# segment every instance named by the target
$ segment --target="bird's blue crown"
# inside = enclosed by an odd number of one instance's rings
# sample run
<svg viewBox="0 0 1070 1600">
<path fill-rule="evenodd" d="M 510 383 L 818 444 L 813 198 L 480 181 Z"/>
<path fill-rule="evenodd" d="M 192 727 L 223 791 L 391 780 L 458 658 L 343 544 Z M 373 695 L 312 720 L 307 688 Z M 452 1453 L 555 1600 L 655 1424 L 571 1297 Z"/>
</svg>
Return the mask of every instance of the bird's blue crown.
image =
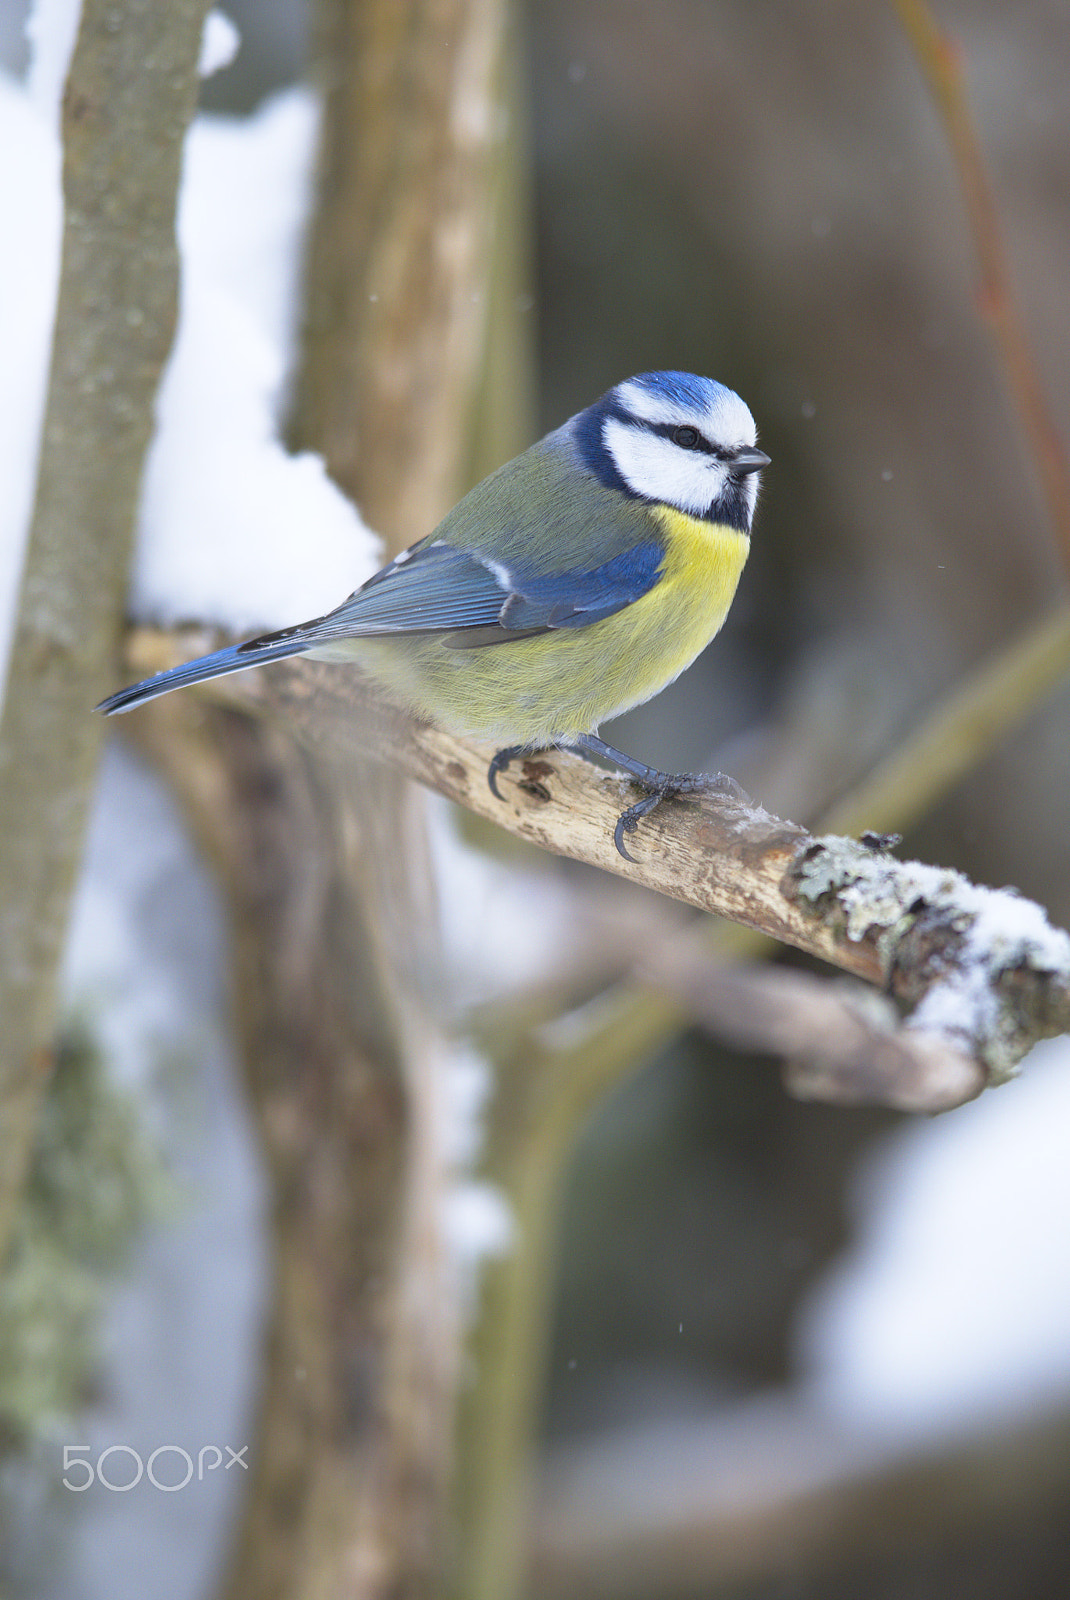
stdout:
<svg viewBox="0 0 1070 1600">
<path fill-rule="evenodd" d="M 710 378 L 687 372 L 668 370 L 649 372 L 637 375 L 628 382 L 653 394 L 678 404 L 694 408 L 698 412 L 705 412 L 719 396 L 728 392 L 725 386 Z M 618 404 L 617 415 L 627 415 Z M 611 390 L 606 398 L 614 395 L 617 390 Z"/>
</svg>

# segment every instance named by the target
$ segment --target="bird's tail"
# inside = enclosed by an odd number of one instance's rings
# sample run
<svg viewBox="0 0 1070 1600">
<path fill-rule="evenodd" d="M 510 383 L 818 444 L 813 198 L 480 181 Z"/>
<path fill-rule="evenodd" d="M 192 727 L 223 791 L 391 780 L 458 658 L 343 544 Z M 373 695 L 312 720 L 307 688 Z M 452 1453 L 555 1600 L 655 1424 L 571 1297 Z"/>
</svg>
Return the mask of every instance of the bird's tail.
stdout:
<svg viewBox="0 0 1070 1600">
<path fill-rule="evenodd" d="M 107 715 L 126 712 L 149 700 L 188 685 L 241 670 L 267 662 L 303 654 L 312 641 L 293 637 L 297 630 L 287 630 L 284 634 L 268 635 L 237 646 L 228 647 L 156 675 L 117 692 L 102 701 L 95 709 Z"/>
</svg>

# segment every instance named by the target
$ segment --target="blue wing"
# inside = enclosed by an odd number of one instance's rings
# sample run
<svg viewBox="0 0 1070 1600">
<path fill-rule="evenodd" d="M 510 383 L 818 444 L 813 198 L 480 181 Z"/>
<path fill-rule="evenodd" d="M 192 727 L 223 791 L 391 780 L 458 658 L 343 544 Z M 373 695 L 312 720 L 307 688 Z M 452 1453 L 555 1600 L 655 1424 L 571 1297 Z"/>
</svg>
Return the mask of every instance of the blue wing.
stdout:
<svg viewBox="0 0 1070 1600">
<path fill-rule="evenodd" d="M 655 582 L 663 557 L 662 547 L 654 540 L 639 544 L 592 569 L 538 574 L 432 540 L 404 552 L 327 617 L 293 631 L 304 636 L 306 648 L 343 638 L 389 634 L 439 633 L 450 648 L 461 649 L 511 641 L 559 628 L 580 627 L 617 612 L 647 591 Z"/>
<path fill-rule="evenodd" d="M 332 612 L 320 618 L 216 652 L 115 693 L 97 707 L 107 714 L 122 712 L 176 688 L 271 661 L 299 655 L 349 638 L 437 634 L 448 648 L 462 650 L 512 642 L 556 629 L 582 627 L 610 615 L 636 600 L 655 583 L 664 553 L 657 541 L 642 542 L 589 570 L 572 570 L 548 575 L 526 571 L 519 562 L 510 567 L 430 538 L 402 553 Z"/>
</svg>

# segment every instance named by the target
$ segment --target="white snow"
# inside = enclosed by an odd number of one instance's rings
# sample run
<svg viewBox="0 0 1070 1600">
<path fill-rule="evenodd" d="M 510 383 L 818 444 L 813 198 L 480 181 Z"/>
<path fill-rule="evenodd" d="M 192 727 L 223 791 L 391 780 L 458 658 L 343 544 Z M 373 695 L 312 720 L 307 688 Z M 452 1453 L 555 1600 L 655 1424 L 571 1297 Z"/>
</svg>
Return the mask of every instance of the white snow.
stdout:
<svg viewBox="0 0 1070 1600">
<path fill-rule="evenodd" d="M 184 261 L 180 324 L 174 353 L 158 399 L 159 426 L 147 465 L 131 600 L 134 616 L 159 623 L 206 620 L 238 633 L 298 623 L 339 603 L 380 565 L 381 549 L 344 495 L 332 484 L 318 455 L 290 455 L 279 438 L 291 354 L 296 290 L 317 120 L 314 97 L 302 89 L 279 95 L 248 120 L 199 117 L 188 142 L 178 228 Z"/>
<path fill-rule="evenodd" d="M 32 0 L 24 30 L 32 49 L 26 83 L 26 96 L 53 129 L 57 129 L 61 95 L 77 33 L 81 10 L 81 0 Z M 4 150 L 19 148 L 4 144 Z"/>
<path fill-rule="evenodd" d="M 994 983 L 1001 973 L 1020 966 L 1056 973 L 1070 973 L 1070 939 L 1064 930 L 1051 926 L 1042 907 L 1009 889 L 991 890 L 960 881 L 954 889 L 954 901 L 972 918 L 956 968 L 945 980 L 933 984 L 910 1017 L 911 1028 L 939 1031 L 962 1039 L 967 1050 L 972 1051 L 978 1038 L 986 1038 L 984 1061 L 997 1081 L 1014 1074 L 1018 1066 L 1013 1029 L 1003 1039 Z"/>
<path fill-rule="evenodd" d="M 494 1075 L 490 1062 L 473 1046 L 459 1039 L 441 1041 L 430 1068 L 434 1082 L 433 1141 L 439 1145 L 441 1163 L 439 1201 L 436 1223 L 448 1252 L 448 1271 L 454 1274 L 462 1313 L 468 1315 L 473 1307 L 479 1268 L 485 1258 L 505 1252 L 514 1240 L 514 1221 L 509 1201 L 498 1187 L 476 1175 L 485 1140 L 485 1115 L 494 1090 Z"/>
<path fill-rule="evenodd" d="M 437 1066 L 442 1082 L 440 1135 L 445 1163 L 459 1172 L 471 1168 L 477 1160 L 483 1145 L 485 1112 L 493 1089 L 492 1069 L 486 1058 L 471 1045 L 458 1041 L 442 1054 Z"/>
<path fill-rule="evenodd" d="M 147 461 L 130 605 L 138 619 L 162 624 L 203 620 L 239 633 L 299 622 L 338 604 L 380 564 L 380 544 L 328 477 L 319 456 L 289 454 L 279 436 L 293 347 L 295 303 L 317 119 L 313 95 L 300 89 L 281 94 L 248 119 L 198 118 L 188 141 L 179 220 L 183 267 L 179 328 L 158 401 L 158 429 Z M 0 142 L 20 158 L 0 164 L 0 210 L 21 247 L 0 253 L 0 507 L 0 664 L 6 666 L 11 624 L 34 488 L 37 446 L 49 355 L 60 237 L 59 147 L 54 114 L 44 104 L 44 81 L 58 93 L 67 56 L 53 45 L 31 92 L 0 77 Z M 34 20 L 41 33 L 47 6 Z"/>
<path fill-rule="evenodd" d="M 212 9 L 205 19 L 198 70 L 201 77 L 206 78 L 230 65 L 240 49 L 241 35 L 235 23 L 222 10 Z"/>
<path fill-rule="evenodd" d="M 134 1600 L 146 1592 L 146 1572 L 153 1571 L 151 1592 L 162 1600 L 189 1600 L 214 1591 L 240 1503 L 243 1473 L 218 1473 L 181 1494 L 156 1493 L 147 1483 L 127 1494 L 58 1495 L 62 1443 L 83 1442 L 93 1460 L 114 1443 L 136 1449 L 144 1462 L 159 1445 L 180 1445 L 193 1455 L 213 1444 L 237 1449 L 253 1440 L 261 1342 L 270 1304 L 271 1266 L 266 1225 L 267 1187 L 231 1037 L 226 919 L 217 888 L 183 828 L 176 805 L 158 779 L 114 740 L 106 753 L 70 928 L 63 977 L 66 999 L 91 1021 L 113 1076 L 135 1095 L 151 1139 L 162 1147 L 177 1190 L 169 1216 L 152 1224 L 135 1245 L 128 1277 L 115 1284 L 101 1326 L 101 1358 L 94 1398 L 48 1447 L 41 1469 L 51 1508 L 18 1528 L 18 1543 L 33 1577 L 26 1590 L 48 1600 Z"/>
<path fill-rule="evenodd" d="M 532 985 L 559 968 L 564 950 L 579 946 L 590 931 L 578 923 L 570 885 L 556 874 L 523 870 L 514 862 L 507 862 L 468 844 L 458 830 L 454 808 L 442 798 L 431 794 L 426 805 L 443 945 L 450 957 L 449 996 L 457 1011 L 526 985 Z"/>
<path fill-rule="evenodd" d="M 15 601 L 21 572 L 25 535 L 31 513 L 57 281 L 61 224 L 59 145 L 48 113 L 28 93 L 0 74 L 0 149 L 19 156 L 0 161 L 0 214 L 7 219 L 8 247 L 0 251 L 0 479 L 0 697 L 7 668 Z"/>
<path fill-rule="evenodd" d="M 444 1195 L 443 1233 L 463 1274 L 463 1295 L 466 1308 L 471 1308 L 473 1291 L 477 1281 L 474 1270 L 486 1259 L 503 1255 L 511 1249 L 515 1241 L 515 1221 L 512 1210 L 503 1192 L 492 1184 L 476 1180 L 456 1181 Z"/>
<path fill-rule="evenodd" d="M 799 1348 L 817 1398 L 842 1419 L 899 1437 L 936 1436 L 1070 1399 L 1070 1162 L 1067 1158 L 1070 1117 L 1070 1042 L 1061 1038 L 1039 1045 L 1026 1057 L 1021 1078 L 946 1116 L 905 1124 L 868 1165 L 857 1187 L 860 1237 L 848 1256 L 813 1295 L 799 1330 Z"/>
</svg>

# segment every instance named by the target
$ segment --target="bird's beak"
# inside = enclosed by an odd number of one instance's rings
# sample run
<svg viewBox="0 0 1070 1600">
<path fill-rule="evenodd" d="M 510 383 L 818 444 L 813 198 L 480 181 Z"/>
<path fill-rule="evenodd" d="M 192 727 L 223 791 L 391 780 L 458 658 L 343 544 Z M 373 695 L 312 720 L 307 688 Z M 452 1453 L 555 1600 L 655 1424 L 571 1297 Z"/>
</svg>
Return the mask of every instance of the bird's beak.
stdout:
<svg viewBox="0 0 1070 1600">
<path fill-rule="evenodd" d="M 762 451 L 756 448 L 739 450 L 731 460 L 730 470 L 733 475 L 745 475 L 760 470 L 770 464 L 770 457 Z"/>
</svg>

